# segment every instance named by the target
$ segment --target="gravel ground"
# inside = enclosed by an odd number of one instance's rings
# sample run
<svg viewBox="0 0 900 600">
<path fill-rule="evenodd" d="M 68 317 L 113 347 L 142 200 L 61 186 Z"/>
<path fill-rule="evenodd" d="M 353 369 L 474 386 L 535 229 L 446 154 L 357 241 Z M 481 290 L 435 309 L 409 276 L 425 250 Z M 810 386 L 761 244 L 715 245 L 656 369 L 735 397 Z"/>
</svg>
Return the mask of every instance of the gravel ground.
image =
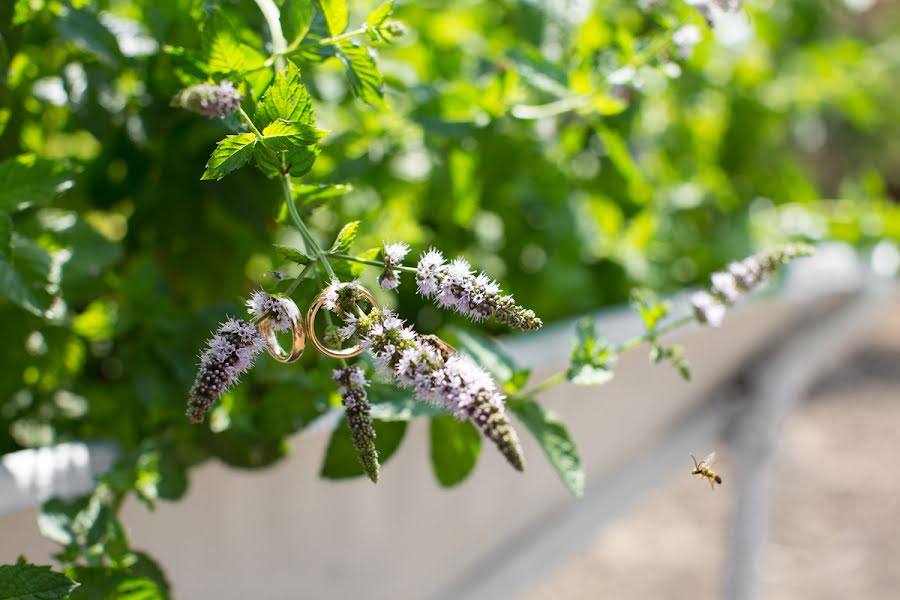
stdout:
<svg viewBox="0 0 900 600">
<path fill-rule="evenodd" d="M 900 479 L 895 461 L 900 452 L 900 307 L 896 305 L 866 349 L 817 385 L 806 402 L 785 422 L 782 446 L 778 454 L 771 534 L 764 561 L 762 596 L 765 600 L 900 599 Z M 728 511 L 732 500 L 728 483 L 729 461 L 724 455 L 717 466 L 727 481 L 713 493 L 705 482 L 690 476 L 690 463 L 686 461 L 684 474 L 596 537 L 582 554 L 573 559 L 526 594 L 527 600 L 569 599 L 712 599 L 721 597 Z"/>
</svg>

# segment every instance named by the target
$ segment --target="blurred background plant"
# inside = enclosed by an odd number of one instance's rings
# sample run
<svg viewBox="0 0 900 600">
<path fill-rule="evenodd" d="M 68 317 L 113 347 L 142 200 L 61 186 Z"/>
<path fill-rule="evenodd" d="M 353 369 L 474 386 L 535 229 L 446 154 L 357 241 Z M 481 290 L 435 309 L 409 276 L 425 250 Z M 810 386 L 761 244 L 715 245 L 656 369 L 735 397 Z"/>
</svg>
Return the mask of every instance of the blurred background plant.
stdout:
<svg viewBox="0 0 900 600">
<path fill-rule="evenodd" d="M 465 255 L 548 322 L 626 300 L 637 286 L 664 293 L 699 283 L 729 261 L 787 239 L 841 239 L 896 255 L 900 216 L 894 201 L 900 186 L 900 108 L 894 96 L 900 68 L 900 11 L 896 2 L 868 0 L 756 0 L 732 14 L 717 14 L 710 28 L 702 12 L 680 0 L 531 2 L 523 0 L 397 3 L 393 15 L 405 25 L 363 26 L 385 18 L 374 1 L 352 1 L 347 38 L 335 42 L 322 11 L 343 7 L 341 1 L 281 0 L 282 22 L 326 137 L 317 160 L 297 192 L 314 233 L 325 243 L 348 221 L 362 221 L 357 248 L 379 247 L 383 240 L 404 240 L 418 253 L 434 243 L 448 256 Z M 255 100 L 271 80 L 269 33 L 258 7 L 249 0 L 18 0 L 0 5 L 0 315 L 6 340 L 0 352 L 0 453 L 72 440 L 113 439 L 127 456 L 81 504 L 50 503 L 41 528 L 64 547 L 63 560 L 149 573 L 148 558 L 130 552 L 113 510 L 97 510 L 89 532 L 70 517 L 89 506 L 114 506 L 131 491 L 147 502 L 178 499 L 187 488 L 186 468 L 212 456 L 238 467 L 266 467 L 285 453 L 285 439 L 340 403 L 328 369 L 307 354 L 303 369 L 280 369 L 267 359 L 213 411 L 209 428 L 192 427 L 183 416 L 202 341 L 225 315 L 242 313 L 241 299 L 276 271 L 297 271 L 271 244 L 301 244 L 285 222 L 278 184 L 247 168 L 218 183 L 199 180 L 214 143 L 238 127 L 237 119 L 209 120 L 169 106 L 171 98 L 188 85 L 229 75 Z M 405 284 L 391 302 L 424 333 L 462 323 L 461 317 L 439 312 Z M 323 465 L 323 477 L 362 476 L 344 425 L 336 431 Z M 397 416 L 375 422 L 382 461 L 398 447 L 407 424 Z M 474 458 L 435 458 L 437 481 L 450 486 L 464 478 Z M 437 419 L 431 434 L 471 439 L 470 432 Z M 370 391 L 374 401 L 396 392 L 377 386 Z"/>
</svg>

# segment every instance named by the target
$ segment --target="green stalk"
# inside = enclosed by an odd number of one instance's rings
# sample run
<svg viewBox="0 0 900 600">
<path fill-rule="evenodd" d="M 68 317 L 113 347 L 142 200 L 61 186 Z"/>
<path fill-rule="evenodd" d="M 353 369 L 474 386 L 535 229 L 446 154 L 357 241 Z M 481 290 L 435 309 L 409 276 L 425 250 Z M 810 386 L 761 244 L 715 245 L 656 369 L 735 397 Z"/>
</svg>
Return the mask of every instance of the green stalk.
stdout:
<svg viewBox="0 0 900 600">
<path fill-rule="evenodd" d="M 372 260 L 356 257 L 342 253 L 332 252 L 327 253 L 328 257 L 362 264 L 384 268 L 386 264 L 382 261 Z M 400 265 L 396 265 L 391 268 L 410 273 L 416 273 L 417 269 L 413 267 L 409 267 Z"/>
<path fill-rule="evenodd" d="M 645 343 L 650 343 L 656 340 L 660 337 L 691 323 L 696 319 L 692 315 L 688 315 L 672 322 L 660 328 L 649 331 L 641 335 L 629 339 L 613 347 L 613 354 L 619 354 L 639 346 Z M 567 380 L 566 370 L 554 374 L 535 386 L 515 395 L 524 398 L 535 396 L 546 391 Z"/>
</svg>

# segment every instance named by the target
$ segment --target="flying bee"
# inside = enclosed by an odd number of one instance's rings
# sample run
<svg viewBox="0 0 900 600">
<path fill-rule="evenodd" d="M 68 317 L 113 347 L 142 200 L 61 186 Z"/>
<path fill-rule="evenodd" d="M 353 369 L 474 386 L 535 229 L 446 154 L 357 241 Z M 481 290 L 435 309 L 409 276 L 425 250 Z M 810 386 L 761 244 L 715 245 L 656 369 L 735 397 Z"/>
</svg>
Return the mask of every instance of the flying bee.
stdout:
<svg viewBox="0 0 900 600">
<path fill-rule="evenodd" d="M 712 489 L 715 489 L 715 484 L 722 484 L 722 479 L 719 474 L 712 470 L 712 466 L 715 464 L 716 458 L 716 452 L 712 452 L 698 463 L 695 457 L 691 455 L 694 465 L 694 469 L 691 474 L 700 476 L 707 479 Z"/>
</svg>

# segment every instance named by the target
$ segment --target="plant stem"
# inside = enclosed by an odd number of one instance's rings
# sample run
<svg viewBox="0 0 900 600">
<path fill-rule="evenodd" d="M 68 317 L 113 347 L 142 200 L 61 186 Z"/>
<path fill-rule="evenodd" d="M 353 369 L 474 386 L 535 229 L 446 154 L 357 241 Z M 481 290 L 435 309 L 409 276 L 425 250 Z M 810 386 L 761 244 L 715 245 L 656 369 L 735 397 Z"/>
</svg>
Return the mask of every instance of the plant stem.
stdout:
<svg viewBox="0 0 900 600">
<path fill-rule="evenodd" d="M 286 60 L 284 55 L 287 49 L 287 42 L 284 36 L 280 20 L 280 12 L 273 0 L 254 0 L 263 15 L 269 29 L 272 41 L 274 56 L 273 62 L 276 74 L 285 68 L 286 64 Z"/>
<path fill-rule="evenodd" d="M 652 342 L 660 337 L 680 328 L 696 320 L 693 315 L 689 315 L 684 317 L 677 319 L 660 328 L 649 331 L 641 335 L 629 339 L 613 347 L 612 352 L 615 354 L 619 354 L 639 346 L 645 343 Z M 567 380 L 566 371 L 564 370 L 550 376 L 540 383 L 527 390 L 515 395 L 524 398 L 537 395 L 546 391 Z"/>
<path fill-rule="evenodd" d="M 299 214 L 293 200 L 291 175 L 286 171 L 283 158 L 269 149 L 265 144 L 264 138 L 243 110 L 241 109 L 241 115 L 262 144 L 275 158 L 281 172 L 280 178 L 285 202 L 294 224 L 304 239 L 310 250 L 314 252 L 329 278 L 336 279 L 335 274 L 325 254 L 308 229 Z M 274 53 L 273 66 L 276 74 L 285 68 L 286 62 L 287 43 L 282 30 L 279 10 L 273 0 L 255 0 L 266 21 L 271 35 Z"/>
<path fill-rule="evenodd" d="M 290 287 L 286 291 L 286 296 L 291 296 L 296 289 L 300 284 L 306 276 L 307 274 L 317 263 L 311 262 L 306 265 L 292 283 Z"/>
<path fill-rule="evenodd" d="M 342 253 L 330 252 L 326 255 L 331 258 L 348 261 L 355 262 L 372 266 L 385 268 L 385 263 L 381 261 L 365 259 L 356 257 Z M 400 265 L 391 267 L 397 270 L 410 273 L 416 273 L 417 269 L 413 267 L 408 267 Z"/>
<path fill-rule="evenodd" d="M 283 56 L 290 56 L 298 53 L 302 50 L 334 44 L 340 41 L 361 35 L 366 33 L 366 27 L 360 27 L 360 28 L 346 32 L 337 36 L 322 38 L 313 44 L 309 44 L 303 48 L 300 48 L 301 39 L 296 40 L 293 44 L 284 51 Z"/>
<path fill-rule="evenodd" d="M 336 276 L 325 253 L 316 241 L 302 219 L 297 209 L 292 196 L 291 183 L 289 174 L 284 174 L 281 176 L 282 186 L 289 213 L 296 227 L 303 237 L 309 248 L 316 256 L 330 279 L 336 279 Z"/>
</svg>

